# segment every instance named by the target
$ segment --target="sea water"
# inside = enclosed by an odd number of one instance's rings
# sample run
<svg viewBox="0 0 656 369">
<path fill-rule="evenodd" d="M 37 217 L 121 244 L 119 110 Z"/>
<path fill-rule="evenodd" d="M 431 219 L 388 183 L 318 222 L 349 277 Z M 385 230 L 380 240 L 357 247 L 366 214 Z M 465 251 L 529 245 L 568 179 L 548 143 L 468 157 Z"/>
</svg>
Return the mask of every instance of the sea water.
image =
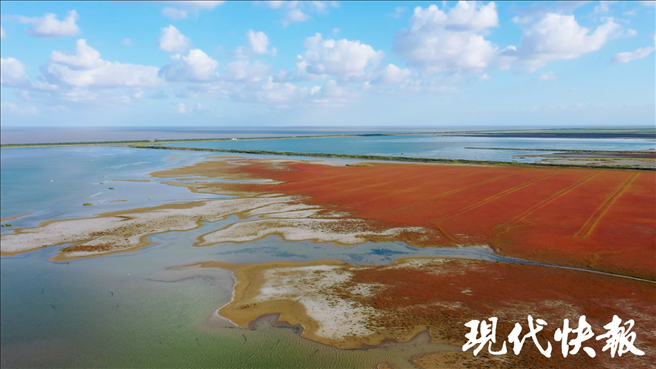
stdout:
<svg viewBox="0 0 656 369">
<path fill-rule="evenodd" d="M 437 250 L 411 248 L 401 243 L 368 244 L 346 247 L 309 242 L 286 242 L 275 236 L 245 244 L 226 243 L 205 247 L 191 246 L 197 237 L 241 220 L 234 217 L 188 232 L 171 232 L 149 237 L 156 245 L 134 252 L 56 263 L 49 260 L 63 245 L 3 258 L 0 262 L 0 357 L 2 367 L 193 367 L 232 368 L 373 367 L 378 363 L 388 361 L 400 368 L 410 367 L 408 358 L 413 355 L 454 348 L 430 343 L 425 336 L 409 343 L 362 350 L 340 350 L 304 339 L 292 329 L 271 326 L 265 322 L 255 330 L 236 328 L 216 315 L 216 310 L 230 301 L 234 282 L 230 272 L 220 269 L 170 268 L 200 261 L 214 260 L 241 263 L 334 259 L 359 264 L 386 264 L 402 256 L 433 255 Z M 206 153 L 176 152 L 100 146 L 2 149 L 2 216 L 35 213 L 11 221 L 13 227 L 2 228 L 4 234 L 19 226 L 34 226 L 46 219 L 86 217 L 123 207 L 127 208 L 201 199 L 211 195 L 195 194 L 182 187 L 167 186 L 158 180 L 150 183 L 119 181 L 123 179 L 145 179 L 148 172 L 194 163 L 205 158 Z M 114 203 L 111 199 L 126 199 L 130 201 Z M 479 249 L 482 256 L 490 253 Z"/>
<path fill-rule="evenodd" d="M 431 135 L 401 135 L 399 136 L 364 136 L 321 138 L 304 138 L 284 139 L 192 142 L 169 143 L 165 146 L 222 149 L 284 151 L 310 153 L 329 153 L 359 155 L 372 155 L 476 160 L 534 162 L 543 159 L 539 157 L 522 157 L 526 155 L 549 154 L 558 151 L 502 150 L 491 150 L 482 148 L 547 149 L 564 150 L 642 150 L 653 149 L 656 145 L 653 140 L 641 139 L 593 139 L 478 137 Z"/>
</svg>

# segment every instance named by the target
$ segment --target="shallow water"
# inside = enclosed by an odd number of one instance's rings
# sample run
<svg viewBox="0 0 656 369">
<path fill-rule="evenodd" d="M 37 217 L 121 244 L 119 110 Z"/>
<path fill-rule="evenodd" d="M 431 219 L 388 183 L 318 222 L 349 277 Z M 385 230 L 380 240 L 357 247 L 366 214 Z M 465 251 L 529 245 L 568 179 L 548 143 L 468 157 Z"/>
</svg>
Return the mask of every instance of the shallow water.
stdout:
<svg viewBox="0 0 656 369">
<path fill-rule="evenodd" d="M 232 328 L 228 322 L 215 316 L 215 311 L 230 300 L 233 281 L 230 272 L 221 269 L 169 268 L 173 266 L 207 260 L 247 263 L 290 260 L 307 261 L 325 259 L 337 259 L 357 263 L 388 263 L 400 256 L 433 254 L 440 249 L 414 249 L 399 243 L 365 244 L 346 248 L 308 242 L 285 242 L 274 236 L 247 244 L 222 244 L 205 247 L 189 246 L 195 237 L 237 221 L 236 216 L 228 220 L 211 224 L 190 232 L 174 232 L 150 237 L 158 244 L 136 252 L 58 263 L 48 261 L 58 248 L 52 248 L 1 259 L 1 343 L 3 367 L 57 367 L 218 367 L 227 368 L 294 367 L 373 367 L 379 362 L 390 361 L 400 368 L 409 367 L 408 357 L 421 353 L 454 348 L 430 343 L 421 337 L 407 344 L 386 346 L 365 350 L 340 350 L 306 340 L 288 328 L 275 328 L 266 324 L 254 330 Z"/>
<path fill-rule="evenodd" d="M 400 257 L 419 256 L 447 256 L 499 261 L 509 260 L 492 253 L 488 247 L 416 249 L 402 243 L 369 243 L 348 247 L 337 247 L 331 244 L 308 242 L 286 242 L 275 236 L 243 244 L 227 243 L 204 247 L 191 246 L 197 237 L 241 220 L 233 218 L 186 232 L 171 232 L 149 237 L 156 245 L 135 252 L 57 263 L 49 261 L 59 248 L 48 248 L 0 260 L 0 358 L 2 367 L 165 367 L 264 368 L 323 367 L 327 368 L 368 367 L 387 361 L 399 368 L 410 367 L 408 357 L 421 353 L 454 348 L 429 343 L 422 335 L 409 343 L 359 350 L 340 350 L 303 339 L 291 328 L 272 327 L 269 320 L 261 321 L 255 330 L 236 329 L 214 313 L 231 299 L 233 279 L 229 272 L 221 269 L 171 268 L 176 266 L 210 260 L 243 263 L 286 261 L 338 260 L 355 264 L 388 264 Z M 158 178 L 149 183 L 117 181 L 121 179 L 145 179 L 148 172 L 191 164 L 218 153 L 206 153 L 90 146 L 16 149 L 2 149 L 1 196 L 2 218 L 30 212 L 34 214 L 10 222 L 15 226 L 33 226 L 46 219 L 83 217 L 114 210 L 217 197 L 192 193 L 185 188 L 163 185 Z M 442 141 L 431 141 L 432 136 L 407 138 L 368 138 L 304 140 L 238 141 L 262 150 L 277 150 L 288 142 L 281 150 L 385 154 L 429 153 L 441 150 L 457 153 L 478 151 L 458 149 L 456 145 L 473 146 L 473 142 L 452 142 L 454 148 L 440 147 Z M 627 140 L 591 140 L 607 146 L 594 149 L 641 148 L 645 141 L 631 143 Z M 490 156 L 517 152 L 487 151 L 484 160 L 501 160 Z M 507 147 L 509 141 L 497 142 L 476 145 Z M 515 141 L 516 147 L 526 147 L 524 141 Z M 545 147 L 554 144 L 541 139 Z M 11 232 L 11 228 L 3 228 L 2 233 Z M 94 206 L 81 206 L 90 201 Z"/>
<path fill-rule="evenodd" d="M 153 205 L 172 200 L 188 200 L 199 197 L 186 190 L 163 185 L 128 182 L 111 182 L 116 179 L 145 179 L 148 172 L 192 164 L 209 155 L 205 153 L 183 152 L 161 152 L 120 147 L 90 146 L 20 148 L 0 149 L 0 198 L 0 219 L 37 211 L 41 220 L 71 216 L 90 215 L 102 212 L 142 206 L 149 203 Z M 82 207 L 87 202 L 103 206 Z M 120 202 L 112 203 L 108 201 L 126 199 L 125 203 Z M 112 186 L 116 190 L 108 190 Z"/>
<path fill-rule="evenodd" d="M 653 141 L 638 139 L 576 139 L 554 138 L 518 138 L 496 137 L 469 137 L 430 135 L 408 135 L 406 136 L 382 136 L 286 139 L 263 140 L 220 141 L 171 143 L 166 146 L 183 147 L 229 149 L 282 151 L 316 153 L 329 153 L 363 155 L 375 155 L 478 160 L 532 162 L 542 160 L 534 157 L 520 158 L 516 156 L 554 153 L 549 152 L 467 149 L 465 147 L 555 149 L 586 150 L 644 150 L 656 147 Z"/>
</svg>

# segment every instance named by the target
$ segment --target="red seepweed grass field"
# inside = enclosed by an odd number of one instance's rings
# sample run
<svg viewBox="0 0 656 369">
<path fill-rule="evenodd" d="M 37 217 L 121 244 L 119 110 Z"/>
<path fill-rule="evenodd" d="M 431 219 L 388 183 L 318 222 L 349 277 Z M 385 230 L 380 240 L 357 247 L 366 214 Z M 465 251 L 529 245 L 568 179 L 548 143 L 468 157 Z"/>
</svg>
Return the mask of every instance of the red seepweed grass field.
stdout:
<svg viewBox="0 0 656 369">
<path fill-rule="evenodd" d="M 309 196 L 308 203 L 321 205 L 330 210 L 350 212 L 350 216 L 367 220 L 386 226 L 421 226 L 436 230 L 438 236 L 424 246 L 489 245 L 502 254 L 541 262 L 580 267 L 656 280 L 656 172 L 583 168 L 487 166 L 375 163 L 369 167 L 351 167 L 292 162 L 273 165 L 254 161 L 237 169 L 261 178 L 271 178 L 285 183 L 269 185 L 245 185 L 251 190 Z"/>
</svg>

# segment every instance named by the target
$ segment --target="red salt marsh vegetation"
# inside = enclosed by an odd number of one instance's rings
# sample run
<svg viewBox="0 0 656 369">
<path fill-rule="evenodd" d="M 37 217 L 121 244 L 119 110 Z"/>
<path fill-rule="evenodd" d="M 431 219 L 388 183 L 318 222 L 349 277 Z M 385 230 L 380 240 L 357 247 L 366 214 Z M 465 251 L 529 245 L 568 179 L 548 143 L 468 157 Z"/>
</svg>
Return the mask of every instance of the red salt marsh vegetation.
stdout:
<svg viewBox="0 0 656 369">
<path fill-rule="evenodd" d="M 490 245 L 498 252 L 510 256 L 542 262 L 586 268 L 656 280 L 656 172 L 644 171 L 548 167 L 484 166 L 377 163 L 367 167 L 334 166 L 290 161 L 284 162 L 246 161 L 235 170 L 257 178 L 270 178 L 284 183 L 265 185 L 242 185 L 249 190 L 308 196 L 307 203 L 322 206 L 328 210 L 346 212 L 352 217 L 368 220 L 383 227 L 419 226 L 437 230 L 439 237 L 429 240 L 406 240 L 419 246 Z"/>
<path fill-rule="evenodd" d="M 433 342 L 446 343 L 462 347 L 466 342 L 469 329 L 464 323 L 498 317 L 494 351 L 500 350 L 505 340 L 508 353 L 490 358 L 487 345 L 477 358 L 471 349 L 452 358 L 458 365 L 443 365 L 443 355 L 453 356 L 453 352 L 431 353 L 417 359 L 416 364 L 423 368 L 645 368 L 655 365 L 656 339 L 653 330 L 656 320 L 656 296 L 654 283 L 574 270 L 534 265 L 445 258 L 402 258 L 389 265 L 354 265 L 335 261 L 289 262 L 243 265 L 209 261 L 195 264 L 202 267 L 216 267 L 234 270 L 237 282 L 233 300 L 219 311 L 241 327 L 265 314 L 280 313 L 280 320 L 304 326 L 303 335 L 310 339 L 340 348 L 358 348 L 376 345 L 388 339 L 406 342 L 419 333 L 428 330 Z M 643 351 L 645 355 L 626 354 L 612 358 L 603 348 L 606 342 L 590 338 L 582 346 L 595 349 L 596 357 L 592 359 L 582 351 L 575 355 L 563 356 L 560 343 L 553 338 L 557 328 L 562 328 L 566 318 L 575 327 L 583 314 L 596 337 L 607 333 L 603 327 L 616 315 L 624 321 L 634 319 L 635 347 Z M 529 338 L 518 355 L 514 354 L 508 337 L 516 322 L 523 326 L 522 335 L 528 333 L 527 315 L 548 323 L 538 335 L 538 340 L 545 349 L 549 341 L 552 348 L 550 359 L 542 355 Z M 341 324 L 339 329 L 353 330 L 338 337 L 333 334 L 335 327 L 325 328 L 345 317 L 352 319 L 350 324 Z M 318 301 L 324 305 L 322 309 L 311 309 Z"/>
</svg>

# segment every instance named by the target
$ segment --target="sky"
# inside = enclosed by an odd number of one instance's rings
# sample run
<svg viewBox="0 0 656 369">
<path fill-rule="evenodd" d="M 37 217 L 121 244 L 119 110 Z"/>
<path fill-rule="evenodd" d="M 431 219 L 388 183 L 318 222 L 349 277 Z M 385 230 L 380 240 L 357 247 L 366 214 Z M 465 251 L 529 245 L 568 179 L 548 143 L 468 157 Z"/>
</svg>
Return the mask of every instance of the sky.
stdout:
<svg viewBox="0 0 656 369">
<path fill-rule="evenodd" d="M 405 2 L 187 1 L 23 2 L 1 1 L 1 126 L 210 126 L 215 127 L 316 126 L 547 127 L 656 126 L 655 17 L 654 1 L 596 2 Z"/>
</svg>

